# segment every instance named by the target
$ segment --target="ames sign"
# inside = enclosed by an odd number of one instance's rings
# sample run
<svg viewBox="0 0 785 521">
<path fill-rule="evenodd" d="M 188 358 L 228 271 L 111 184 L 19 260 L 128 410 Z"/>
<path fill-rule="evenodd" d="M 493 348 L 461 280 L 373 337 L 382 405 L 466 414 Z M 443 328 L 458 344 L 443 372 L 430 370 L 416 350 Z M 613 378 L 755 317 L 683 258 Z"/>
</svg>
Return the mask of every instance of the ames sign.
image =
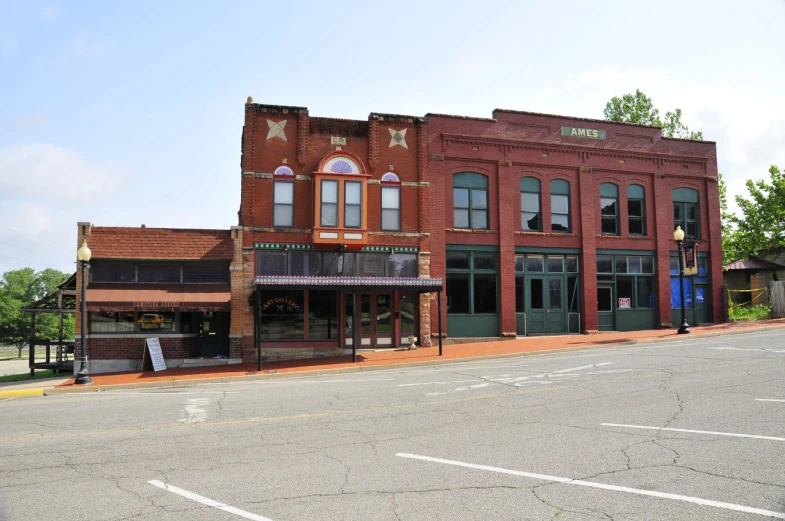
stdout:
<svg viewBox="0 0 785 521">
<path fill-rule="evenodd" d="M 561 126 L 561 135 L 566 136 L 597 139 L 606 140 L 606 131 L 602 130 L 586 128 L 581 128 L 565 126 Z"/>
</svg>

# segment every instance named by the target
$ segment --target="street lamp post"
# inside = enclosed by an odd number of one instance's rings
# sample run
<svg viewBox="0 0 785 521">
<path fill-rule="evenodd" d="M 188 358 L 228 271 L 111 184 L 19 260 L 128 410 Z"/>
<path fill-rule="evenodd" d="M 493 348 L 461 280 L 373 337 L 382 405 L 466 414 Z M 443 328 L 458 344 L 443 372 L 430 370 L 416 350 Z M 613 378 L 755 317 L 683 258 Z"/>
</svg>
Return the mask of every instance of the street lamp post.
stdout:
<svg viewBox="0 0 785 521">
<path fill-rule="evenodd" d="M 80 369 L 75 380 L 75 384 L 87 385 L 92 383 L 87 364 L 86 322 L 87 321 L 86 310 L 86 269 L 91 256 L 91 251 L 87 246 L 86 241 L 84 241 L 78 250 L 77 257 L 81 267 L 81 342 L 81 361 Z"/>
<path fill-rule="evenodd" d="M 684 263 L 682 254 L 683 248 L 683 241 L 686 233 L 678 225 L 677 228 L 674 232 L 673 236 L 678 246 L 679 270 L 680 289 L 681 301 L 681 323 L 677 332 L 679 334 L 689 334 L 690 330 L 686 319 L 685 304 L 684 273 Z"/>
</svg>

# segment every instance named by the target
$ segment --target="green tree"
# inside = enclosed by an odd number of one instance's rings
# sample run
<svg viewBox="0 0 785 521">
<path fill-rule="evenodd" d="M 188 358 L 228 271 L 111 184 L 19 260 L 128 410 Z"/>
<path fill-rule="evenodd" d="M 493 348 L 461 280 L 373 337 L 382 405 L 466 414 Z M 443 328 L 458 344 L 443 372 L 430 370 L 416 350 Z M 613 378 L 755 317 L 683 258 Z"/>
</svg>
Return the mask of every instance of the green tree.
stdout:
<svg viewBox="0 0 785 521">
<path fill-rule="evenodd" d="M 662 127 L 662 135 L 667 137 L 697 140 L 703 140 L 702 132 L 694 132 L 681 122 L 682 110 L 678 108 L 671 112 L 666 112 L 664 121 L 660 118 L 658 109 L 654 108 L 652 100 L 640 90 L 636 90 L 635 94 L 626 94 L 621 97 L 613 97 L 606 105 L 604 112 L 605 119 L 611 121 L 656 126 Z"/>
<path fill-rule="evenodd" d="M 769 170 L 769 180 L 747 180 L 746 185 L 748 197 L 736 196 L 735 200 L 741 211 L 741 216 L 732 216 L 731 221 L 735 226 L 732 243 L 732 253 L 735 258 L 746 258 L 764 251 L 777 248 L 785 248 L 785 175 L 776 165 L 772 165 Z"/>
<path fill-rule="evenodd" d="M 19 358 L 23 348 L 30 342 L 31 332 L 31 317 L 29 313 L 22 312 L 21 308 L 53 292 L 68 278 L 68 274 L 52 269 L 46 269 L 37 273 L 31 267 L 22 269 L 6 272 L 0 280 L 0 340 L 9 342 L 19 350 Z M 36 338 L 41 340 L 58 338 L 59 333 L 59 326 L 57 314 L 39 314 L 36 319 Z M 74 315 L 65 315 L 63 324 L 64 338 L 72 339 L 74 335 Z"/>
</svg>

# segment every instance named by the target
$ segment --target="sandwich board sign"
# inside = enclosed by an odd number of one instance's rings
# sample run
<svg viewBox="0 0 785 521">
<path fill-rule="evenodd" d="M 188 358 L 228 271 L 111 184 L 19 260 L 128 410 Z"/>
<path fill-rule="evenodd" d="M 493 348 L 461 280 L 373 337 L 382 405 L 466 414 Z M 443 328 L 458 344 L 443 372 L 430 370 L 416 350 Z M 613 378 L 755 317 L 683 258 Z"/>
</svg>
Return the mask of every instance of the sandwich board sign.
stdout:
<svg viewBox="0 0 785 521">
<path fill-rule="evenodd" d="M 166 364 L 162 352 L 159 338 L 155 337 L 151 338 L 147 338 L 145 349 L 143 355 L 143 360 L 142 369 L 145 370 L 149 368 L 148 359 L 151 363 L 152 369 L 157 372 L 166 369 Z"/>
</svg>

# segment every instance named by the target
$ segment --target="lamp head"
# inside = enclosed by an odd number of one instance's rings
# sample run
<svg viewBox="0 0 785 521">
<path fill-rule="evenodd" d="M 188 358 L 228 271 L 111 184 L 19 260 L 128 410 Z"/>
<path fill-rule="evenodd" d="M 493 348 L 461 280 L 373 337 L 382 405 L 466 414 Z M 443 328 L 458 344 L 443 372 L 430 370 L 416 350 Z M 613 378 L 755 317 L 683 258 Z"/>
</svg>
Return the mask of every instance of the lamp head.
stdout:
<svg viewBox="0 0 785 521">
<path fill-rule="evenodd" d="M 78 261 L 83 262 L 89 262 L 91 255 L 91 251 L 88 247 L 84 239 L 83 242 L 77 252 L 77 257 Z"/>
<path fill-rule="evenodd" d="M 685 236 L 685 234 L 681 227 L 682 226 L 677 226 L 676 230 L 674 232 L 673 236 L 675 241 L 683 241 Z"/>
</svg>

